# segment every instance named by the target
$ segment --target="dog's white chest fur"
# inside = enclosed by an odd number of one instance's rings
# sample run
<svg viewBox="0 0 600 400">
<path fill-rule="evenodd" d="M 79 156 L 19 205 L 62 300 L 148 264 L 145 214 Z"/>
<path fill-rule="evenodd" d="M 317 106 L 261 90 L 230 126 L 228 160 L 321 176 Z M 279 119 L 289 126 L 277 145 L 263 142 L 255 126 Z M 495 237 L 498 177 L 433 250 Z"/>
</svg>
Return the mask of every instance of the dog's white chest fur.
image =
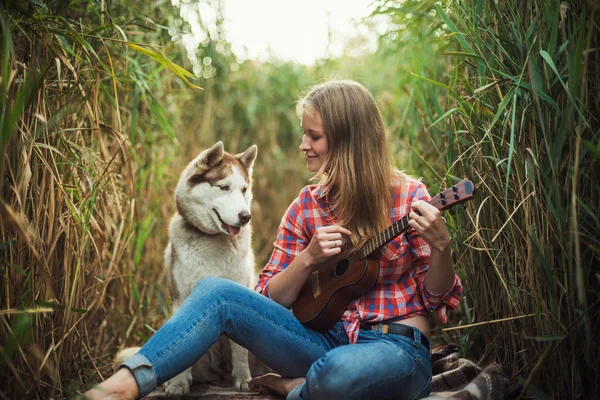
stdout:
<svg viewBox="0 0 600 400">
<path fill-rule="evenodd" d="M 175 289 L 177 296 L 182 299 L 187 298 L 199 280 L 209 276 L 223 278 L 235 281 L 247 287 L 252 284 L 254 263 L 253 254 L 250 248 L 251 233 L 249 225 L 242 227 L 239 234 L 234 237 L 223 234 L 210 235 L 196 229 L 183 220 L 181 216 L 177 214 L 171 221 L 170 234 L 171 241 L 166 250 L 165 259 L 171 275 L 171 290 Z"/>
</svg>

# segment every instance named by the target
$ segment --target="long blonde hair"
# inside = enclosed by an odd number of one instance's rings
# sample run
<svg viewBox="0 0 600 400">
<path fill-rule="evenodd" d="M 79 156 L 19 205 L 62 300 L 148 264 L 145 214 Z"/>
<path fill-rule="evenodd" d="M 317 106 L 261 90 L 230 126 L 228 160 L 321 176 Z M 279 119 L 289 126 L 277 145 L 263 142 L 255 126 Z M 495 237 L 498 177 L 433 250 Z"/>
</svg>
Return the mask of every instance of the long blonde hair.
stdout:
<svg viewBox="0 0 600 400">
<path fill-rule="evenodd" d="M 334 80 L 315 85 L 298 103 L 296 110 L 300 118 L 303 112 L 318 112 L 323 122 L 324 133 L 328 142 L 328 153 L 325 161 L 315 177 L 319 182 L 335 217 L 340 224 L 351 231 L 351 246 L 357 248 L 390 224 L 390 212 L 392 200 L 392 182 L 396 175 L 391 165 L 386 143 L 386 134 L 380 111 L 370 92 L 359 83 L 349 80 Z"/>
</svg>

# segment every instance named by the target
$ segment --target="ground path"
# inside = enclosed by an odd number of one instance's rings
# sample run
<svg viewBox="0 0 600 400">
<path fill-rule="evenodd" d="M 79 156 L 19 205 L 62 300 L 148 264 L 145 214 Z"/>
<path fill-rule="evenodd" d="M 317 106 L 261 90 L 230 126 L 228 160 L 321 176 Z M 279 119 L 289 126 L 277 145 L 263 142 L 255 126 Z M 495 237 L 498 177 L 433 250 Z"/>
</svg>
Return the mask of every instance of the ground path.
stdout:
<svg viewBox="0 0 600 400">
<path fill-rule="evenodd" d="M 280 400 L 283 398 L 275 394 L 251 392 L 245 392 L 241 393 L 236 391 L 234 387 L 230 383 L 226 382 L 221 383 L 216 382 L 212 384 L 196 384 L 191 387 L 191 390 L 189 394 L 173 397 L 167 397 L 161 389 L 157 389 L 144 399 L 149 400 L 192 400 L 196 399 L 207 400 Z"/>
</svg>

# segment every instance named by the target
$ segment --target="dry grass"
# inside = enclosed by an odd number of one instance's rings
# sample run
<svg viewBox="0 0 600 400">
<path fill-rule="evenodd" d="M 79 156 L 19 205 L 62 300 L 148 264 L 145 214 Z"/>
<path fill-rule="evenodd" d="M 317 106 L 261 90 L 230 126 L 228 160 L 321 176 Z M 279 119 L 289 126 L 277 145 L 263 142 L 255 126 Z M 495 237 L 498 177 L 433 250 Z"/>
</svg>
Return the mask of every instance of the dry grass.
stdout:
<svg viewBox="0 0 600 400">
<path fill-rule="evenodd" d="M 229 109 L 218 102 L 224 88 L 214 88 L 214 81 L 208 80 L 204 91 L 196 99 L 180 79 L 187 73 L 163 55 L 165 47 L 147 47 L 140 40 L 156 43 L 169 38 L 166 32 L 139 18 L 133 9 L 120 9 L 121 19 L 116 19 L 99 5 L 89 2 L 62 9 L 20 4 L 2 14 L 3 64 L 3 89 L 7 94 L 8 117 L 1 121 L 3 160 L 1 218 L 2 295 L 0 302 L 1 361 L 0 398 L 64 398 L 110 373 L 113 354 L 124 346 L 143 343 L 166 318 L 169 302 L 162 265 L 162 253 L 167 242 L 166 227 L 175 209 L 171 194 L 182 168 L 202 149 L 222 139 L 228 151 L 237 152 L 257 142 L 261 159 L 255 168 L 255 200 L 253 214 L 257 259 L 264 263 L 269 254 L 279 220 L 291 198 L 297 194 L 306 175 L 298 173 L 296 152 L 274 146 L 279 128 L 276 115 L 269 113 L 254 115 L 246 126 L 234 123 L 240 119 L 235 103 Z M 235 99 L 242 107 L 254 90 L 266 90 L 264 81 L 257 88 L 250 85 Z M 147 15 L 161 15 L 161 4 L 146 6 Z M 143 47 L 124 45 L 132 37 Z M 178 132 L 177 126 L 186 126 L 185 135 Z M 104 22 L 105 30 L 93 29 Z M 293 116 L 293 106 L 285 111 Z"/>
<path fill-rule="evenodd" d="M 72 382 L 87 382 L 91 373 L 106 374 L 111 355 L 134 329 L 140 329 L 144 323 L 136 314 L 151 295 L 152 286 L 144 283 L 159 279 L 160 270 L 139 276 L 134 259 L 141 222 L 137 199 L 149 191 L 139 191 L 140 163 L 133 159 L 134 149 L 122 125 L 131 122 L 131 113 L 122 115 L 118 100 L 130 102 L 134 87 L 123 81 L 129 78 L 131 52 L 124 56 L 115 52 L 125 50 L 123 44 L 110 42 L 111 36 L 87 35 L 86 27 L 68 18 L 77 14 L 74 10 L 66 11 L 62 20 L 35 6 L 20 5 L 20 9 L 3 14 L 3 43 L 8 51 L 3 53 L 3 89 L 8 94 L 7 110 L 12 112 L 14 125 L 3 124 L 2 141 L 7 156 L 3 160 L 1 216 L 2 248 L 2 310 L 0 330 L 2 334 L 2 398 L 60 397 L 73 392 Z M 158 169 L 147 168 L 147 173 L 155 174 Z M 149 109 L 140 107 L 142 113 L 147 116 Z"/>
</svg>

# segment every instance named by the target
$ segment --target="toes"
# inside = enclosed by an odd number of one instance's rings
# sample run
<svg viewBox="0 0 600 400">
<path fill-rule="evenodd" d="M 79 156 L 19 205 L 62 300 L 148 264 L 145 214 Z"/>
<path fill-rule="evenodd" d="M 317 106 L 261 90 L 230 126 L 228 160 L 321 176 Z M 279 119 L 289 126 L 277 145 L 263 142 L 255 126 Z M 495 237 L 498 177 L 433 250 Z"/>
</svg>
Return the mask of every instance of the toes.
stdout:
<svg viewBox="0 0 600 400">
<path fill-rule="evenodd" d="M 249 383 L 249 389 L 256 391 L 264 392 L 268 391 L 277 393 L 283 395 L 282 388 L 283 390 L 282 383 L 286 380 L 279 375 L 273 373 L 269 373 L 252 379 Z"/>
<path fill-rule="evenodd" d="M 273 373 L 268 373 L 263 375 L 262 375 L 252 378 L 251 382 L 254 381 L 264 380 L 272 378 L 281 378 L 281 375 L 280 375 Z"/>
<path fill-rule="evenodd" d="M 264 378 L 260 377 L 258 378 L 253 378 L 250 382 L 249 380 L 248 385 L 249 389 L 255 391 L 260 390 L 264 390 L 266 386 L 266 383 Z"/>
</svg>

